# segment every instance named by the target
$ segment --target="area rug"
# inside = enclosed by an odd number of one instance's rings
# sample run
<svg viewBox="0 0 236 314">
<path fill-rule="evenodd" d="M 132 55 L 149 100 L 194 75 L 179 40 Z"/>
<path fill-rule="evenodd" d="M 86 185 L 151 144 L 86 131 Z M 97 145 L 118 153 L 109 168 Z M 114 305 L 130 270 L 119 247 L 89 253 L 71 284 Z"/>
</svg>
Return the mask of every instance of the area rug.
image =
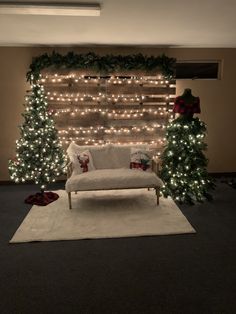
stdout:
<svg viewBox="0 0 236 314">
<path fill-rule="evenodd" d="M 146 189 L 138 189 L 134 190 L 95 191 L 72 193 L 72 205 L 73 209 L 69 211 L 67 194 L 64 190 L 54 191 L 59 195 L 59 199 L 45 207 L 33 206 L 9 243 L 41 241 L 74 240 L 82 239 L 132 237 L 140 236 L 161 235 L 181 234 L 186 233 L 195 233 L 195 231 L 186 218 L 171 198 L 160 198 L 160 205 L 156 206 L 156 196 L 153 190 L 149 191 Z"/>
</svg>

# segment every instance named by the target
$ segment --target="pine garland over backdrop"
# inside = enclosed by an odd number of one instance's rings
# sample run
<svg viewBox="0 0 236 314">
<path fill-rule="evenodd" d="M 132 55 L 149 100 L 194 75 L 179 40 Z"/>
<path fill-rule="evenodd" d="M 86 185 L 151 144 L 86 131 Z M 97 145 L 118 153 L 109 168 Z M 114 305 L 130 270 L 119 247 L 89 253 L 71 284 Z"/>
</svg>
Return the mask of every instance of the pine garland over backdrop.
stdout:
<svg viewBox="0 0 236 314">
<path fill-rule="evenodd" d="M 84 54 L 76 54 L 73 52 L 69 52 L 65 55 L 62 55 L 54 51 L 49 55 L 46 53 L 38 57 L 34 58 L 29 70 L 27 73 L 27 81 L 36 82 L 39 78 L 42 70 L 52 67 L 57 69 L 90 70 L 99 73 L 100 75 L 105 74 L 117 73 L 125 71 L 138 70 L 147 73 L 151 73 L 159 71 L 161 74 L 167 78 L 173 77 L 175 73 L 175 65 L 176 59 L 168 57 L 164 54 L 156 57 L 152 56 L 145 56 L 142 54 L 124 55 L 108 55 L 100 56 L 91 52 Z"/>
</svg>

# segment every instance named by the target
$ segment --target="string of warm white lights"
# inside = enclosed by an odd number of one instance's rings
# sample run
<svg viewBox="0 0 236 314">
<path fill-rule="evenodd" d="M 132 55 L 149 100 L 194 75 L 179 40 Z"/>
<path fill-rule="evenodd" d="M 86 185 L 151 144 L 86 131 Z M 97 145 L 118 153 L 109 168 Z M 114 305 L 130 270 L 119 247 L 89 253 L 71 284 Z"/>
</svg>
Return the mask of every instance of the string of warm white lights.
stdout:
<svg viewBox="0 0 236 314">
<path fill-rule="evenodd" d="M 80 96 L 83 97 L 93 97 L 94 95 L 95 94 L 79 93 L 73 93 L 63 92 L 65 93 L 59 92 L 61 93 L 54 91 L 48 91 L 47 90 L 46 95 L 52 96 L 55 100 L 58 97 L 62 97 L 67 98 L 65 97 L 71 98 L 75 97 L 75 98 Z M 148 94 L 149 95 L 140 95 L 136 93 L 131 93 L 133 94 L 129 96 L 127 93 L 127 95 L 121 94 L 111 94 L 111 98 L 124 97 L 158 97 L 167 99 L 171 98 L 175 98 L 175 95 L 173 94 L 158 94 L 156 93 L 152 95 Z M 108 93 L 105 93 L 99 92 L 97 96 L 103 97 L 107 97 Z M 56 96 L 55 99 L 53 96 Z"/>
<path fill-rule="evenodd" d="M 61 129 L 57 132 L 60 134 L 67 134 L 74 133 L 79 134 L 81 133 L 86 134 L 96 133 L 94 134 L 101 132 L 109 134 L 114 133 L 122 133 L 141 132 L 145 131 L 149 132 L 153 132 L 157 130 L 158 129 L 164 129 L 166 128 L 165 124 L 154 124 L 150 126 L 132 126 L 128 128 L 129 127 L 115 127 L 113 126 L 109 127 L 99 126 L 93 127 L 95 126 L 86 127 L 82 127 L 74 128 L 70 127 L 66 129 Z"/>
<path fill-rule="evenodd" d="M 103 81 L 106 83 L 110 84 L 110 83 L 115 85 L 118 84 L 118 85 L 123 84 L 146 84 L 163 85 L 167 85 L 171 82 L 170 81 L 165 79 L 163 76 L 159 75 L 154 79 L 149 77 L 127 76 L 129 77 L 119 76 L 104 76 L 106 77 L 98 76 L 79 75 L 73 74 L 67 75 L 63 75 L 56 73 L 54 75 L 50 75 L 48 74 L 40 77 L 39 82 L 44 83 L 59 83 L 70 80 L 70 84 L 72 80 L 75 83 L 93 83 L 97 84 Z"/>
<path fill-rule="evenodd" d="M 58 108 L 51 109 L 51 113 L 55 112 L 59 112 L 66 113 L 74 111 L 80 113 L 82 112 L 87 113 L 95 113 L 110 114 L 138 114 L 142 113 L 153 114 L 158 114 L 162 115 L 165 113 L 167 113 L 167 111 L 166 107 L 162 108 L 152 109 L 153 108 L 135 109 L 125 109 L 123 108 L 114 110 L 108 109 L 95 108 L 77 109 L 78 108 L 74 109 L 74 110 L 68 107 L 69 108 L 62 108 L 64 109 Z M 169 108 L 168 112 L 172 112 L 171 108 L 170 110 Z"/>
<path fill-rule="evenodd" d="M 99 95 L 84 94 L 75 97 L 51 96 L 48 97 L 49 100 L 54 102 L 86 102 L 91 101 L 95 102 L 108 101 L 114 103 L 118 102 L 122 103 L 131 102 L 145 103 L 149 101 L 154 102 L 153 101 L 158 105 L 162 105 L 166 103 L 170 98 L 170 96 L 156 95 L 148 95 L 150 96 L 142 95 L 141 96 L 135 95 L 131 96 L 127 95 L 119 95 L 121 94 L 116 95 L 112 94 L 111 96 L 99 93 Z M 162 98 L 162 101 L 159 99 Z"/>
<path fill-rule="evenodd" d="M 110 119 L 123 119 L 127 120 L 128 119 L 132 120 L 141 118 L 146 114 L 156 117 L 158 116 L 161 117 L 165 117 L 173 110 L 169 109 L 168 112 L 164 111 L 159 111 L 155 110 L 150 112 L 149 111 L 131 112 L 118 113 L 106 111 L 107 110 L 96 110 L 88 109 L 82 110 L 76 109 L 72 110 L 68 108 L 66 109 L 57 109 L 51 110 L 51 112 L 54 116 L 58 117 L 62 114 L 69 114 L 72 116 L 80 115 L 81 116 L 85 116 L 91 113 L 95 113 L 97 112 L 102 115 L 105 116 Z M 171 114 L 170 119 L 174 118 Z"/>
<path fill-rule="evenodd" d="M 69 144 L 70 142 L 74 142 L 84 145 L 105 145 L 110 144 L 125 145 L 149 145 L 153 147 L 158 147 L 162 146 L 165 142 L 165 138 L 159 139 L 155 141 L 153 140 L 134 141 L 136 140 L 129 141 L 131 140 L 124 141 L 126 140 L 118 141 L 112 141 L 105 139 L 107 140 L 99 140 L 92 138 L 78 137 L 74 137 L 70 136 L 72 137 L 59 137 L 59 138 L 61 145 L 65 144 Z M 157 151 L 157 155 L 159 154 Z"/>
<path fill-rule="evenodd" d="M 62 144 L 68 144 L 72 141 L 75 141 L 81 145 L 102 145 L 106 143 L 129 144 L 148 144 L 160 147 L 166 141 L 161 130 L 165 130 L 166 122 L 173 119 L 172 108 L 175 90 L 175 82 L 167 80 L 163 76 L 159 75 L 155 77 L 151 76 L 143 76 L 139 77 L 135 75 L 125 76 L 116 76 L 112 75 L 104 76 L 96 76 L 80 74 L 65 74 L 56 73 L 52 74 L 45 74 L 40 76 L 40 82 L 45 85 L 47 99 L 50 106 L 50 114 L 56 118 L 60 118 L 58 125 L 62 125 L 63 118 L 66 124 L 71 123 L 69 116 L 73 117 L 73 126 L 65 127 L 59 127 L 59 139 Z M 104 122 L 103 118 L 111 120 L 130 120 L 129 122 L 125 122 L 120 126 L 90 125 L 96 121 L 96 124 Z M 83 122 L 83 126 L 76 127 L 76 121 L 80 122 L 82 118 L 87 118 Z M 100 116 L 91 115 L 98 113 Z M 130 121 L 137 120 L 137 123 Z M 138 139 L 134 140 L 138 135 Z M 119 85 L 118 90 L 116 85 Z"/>
</svg>

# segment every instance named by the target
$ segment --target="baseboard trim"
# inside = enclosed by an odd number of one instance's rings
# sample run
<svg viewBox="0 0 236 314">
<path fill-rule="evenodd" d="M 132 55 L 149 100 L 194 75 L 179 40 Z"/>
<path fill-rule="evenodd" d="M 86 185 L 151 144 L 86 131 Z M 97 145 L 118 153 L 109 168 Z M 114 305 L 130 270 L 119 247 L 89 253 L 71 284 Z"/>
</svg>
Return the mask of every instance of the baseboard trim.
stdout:
<svg viewBox="0 0 236 314">
<path fill-rule="evenodd" d="M 225 177 L 229 178 L 230 177 L 236 177 L 236 172 L 225 172 L 219 173 L 215 172 L 217 173 L 209 173 L 212 177 L 216 178 Z"/>
</svg>

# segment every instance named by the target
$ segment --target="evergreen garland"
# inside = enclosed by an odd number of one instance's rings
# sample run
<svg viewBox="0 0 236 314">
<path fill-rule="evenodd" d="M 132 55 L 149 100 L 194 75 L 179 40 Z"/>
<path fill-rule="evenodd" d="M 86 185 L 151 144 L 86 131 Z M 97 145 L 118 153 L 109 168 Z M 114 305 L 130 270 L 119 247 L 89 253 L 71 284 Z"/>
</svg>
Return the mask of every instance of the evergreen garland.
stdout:
<svg viewBox="0 0 236 314">
<path fill-rule="evenodd" d="M 174 58 L 170 58 L 163 54 L 156 57 L 152 56 L 148 57 L 141 54 L 128 55 L 124 56 L 120 55 L 110 55 L 100 56 L 91 52 L 84 54 L 76 54 L 73 52 L 68 52 L 66 55 L 62 55 L 54 51 L 49 55 L 46 53 L 38 57 L 34 58 L 29 70 L 26 76 L 28 81 L 35 82 L 39 79 L 41 71 L 46 68 L 53 67 L 57 69 L 77 69 L 90 70 L 102 74 L 118 73 L 123 71 L 140 70 L 146 72 L 151 72 L 159 70 L 166 78 L 170 78 L 174 76 L 174 70 L 175 60 Z"/>
<path fill-rule="evenodd" d="M 207 147 L 203 140 L 204 140 L 206 129 L 205 123 L 199 120 L 199 118 L 185 116 L 183 115 L 171 122 L 167 127 L 167 132 L 166 136 L 167 140 L 167 144 L 161 158 L 162 158 L 162 164 L 161 177 L 164 181 L 164 185 L 162 188 L 162 193 L 164 197 L 170 196 L 175 200 L 192 204 L 197 201 L 201 202 L 206 199 L 210 200 L 211 198 L 209 191 L 214 185 L 207 172 L 207 165 L 208 161 L 203 152 Z"/>
</svg>

